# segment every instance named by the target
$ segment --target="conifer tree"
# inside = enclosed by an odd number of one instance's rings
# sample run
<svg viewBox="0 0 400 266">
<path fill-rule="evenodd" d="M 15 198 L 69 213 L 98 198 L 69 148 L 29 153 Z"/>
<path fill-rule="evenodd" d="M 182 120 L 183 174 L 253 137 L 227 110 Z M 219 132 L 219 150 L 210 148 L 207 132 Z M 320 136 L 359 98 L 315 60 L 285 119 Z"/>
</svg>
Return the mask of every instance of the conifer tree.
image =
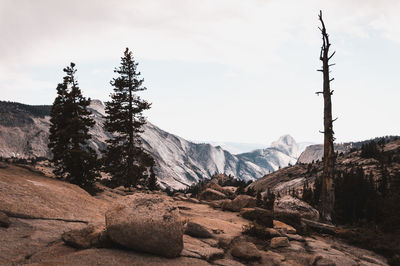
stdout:
<svg viewBox="0 0 400 266">
<path fill-rule="evenodd" d="M 75 76 L 76 71 L 74 62 L 62 70 L 67 74 L 63 79 L 63 83 L 58 84 L 57 89 L 57 96 L 53 104 L 51 111 L 49 143 L 49 147 L 53 155 L 52 161 L 55 167 L 54 174 L 59 177 L 63 178 L 72 183 L 80 186 L 90 192 L 93 192 L 93 184 L 95 180 L 99 175 L 98 173 L 97 156 L 94 150 L 90 148 L 88 142 L 91 138 L 89 131 L 95 124 L 94 120 L 90 117 L 91 112 L 87 108 L 90 103 L 90 99 L 86 99 L 82 94 Z"/>
<path fill-rule="evenodd" d="M 111 133 L 113 137 L 107 141 L 107 148 L 104 152 L 104 157 L 105 171 L 109 173 L 111 177 L 111 185 L 116 186 L 134 187 L 141 181 L 148 178 L 151 174 L 149 169 L 154 165 L 154 161 L 144 150 L 141 144 L 140 135 L 143 131 L 142 127 L 146 122 L 142 112 L 151 108 L 151 104 L 139 97 L 136 93 L 147 89 L 143 85 L 144 80 L 140 78 L 140 74 L 137 70 L 138 63 L 135 62 L 131 51 L 127 47 L 121 60 L 121 65 L 113 71 L 119 75 L 110 82 L 114 91 L 111 95 L 111 101 L 107 102 L 105 108 L 106 114 L 104 126 L 107 131 Z"/>
</svg>

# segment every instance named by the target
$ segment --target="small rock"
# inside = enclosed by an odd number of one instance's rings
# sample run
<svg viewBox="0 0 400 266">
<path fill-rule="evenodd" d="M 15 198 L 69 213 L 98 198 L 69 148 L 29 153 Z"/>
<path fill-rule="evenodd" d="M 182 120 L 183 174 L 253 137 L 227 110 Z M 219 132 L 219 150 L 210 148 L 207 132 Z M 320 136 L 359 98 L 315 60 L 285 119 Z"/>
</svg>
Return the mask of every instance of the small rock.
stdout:
<svg viewBox="0 0 400 266">
<path fill-rule="evenodd" d="M 321 257 L 322 256 L 317 256 L 315 259 L 313 264 L 311 265 L 318 266 L 336 266 L 336 263 L 330 259 Z"/>
<path fill-rule="evenodd" d="M 261 225 L 268 227 L 272 227 L 273 225 L 273 215 L 272 211 L 255 207 L 257 208 L 242 208 L 240 212 L 240 213 L 242 217 L 251 221 L 254 221 Z"/>
<path fill-rule="evenodd" d="M 286 230 L 287 233 L 292 234 L 296 234 L 296 229 L 291 226 L 284 223 L 280 221 L 276 220 L 274 220 L 273 223 L 274 229 L 282 229 Z"/>
<path fill-rule="evenodd" d="M 286 238 L 287 236 L 289 240 L 297 241 L 301 242 L 305 242 L 305 239 L 301 236 L 297 234 L 286 234 Z"/>
<path fill-rule="evenodd" d="M 281 236 L 281 232 L 280 234 L 276 229 L 271 228 L 267 228 L 264 230 L 266 230 L 271 238 L 273 237 L 277 237 Z"/>
<path fill-rule="evenodd" d="M 101 248 L 104 247 L 108 247 L 112 245 L 110 240 L 107 235 L 105 231 L 105 226 L 97 226 L 89 225 L 88 227 L 78 230 L 73 230 L 62 234 L 62 240 L 68 245 L 75 248 L 80 249 L 87 249 L 93 247 Z"/>
<path fill-rule="evenodd" d="M 243 208 L 251 208 L 256 207 L 256 200 L 254 197 L 247 195 L 238 195 L 234 200 L 230 201 L 225 201 L 222 205 L 222 209 L 225 210 L 236 212 L 238 212 Z"/>
<path fill-rule="evenodd" d="M 240 259 L 247 260 L 247 261 L 260 260 L 261 258 L 261 254 L 260 252 L 254 244 L 250 242 L 237 242 L 233 247 L 231 251 L 232 256 L 236 257 Z"/>
<path fill-rule="evenodd" d="M 188 221 L 185 232 L 185 234 L 195 237 L 200 238 L 212 238 L 212 235 L 210 231 L 203 226 L 197 223 Z"/>
<path fill-rule="evenodd" d="M 7 228 L 11 225 L 11 221 L 10 221 L 8 216 L 4 213 L 0 211 L 0 227 L 4 227 Z"/>
<path fill-rule="evenodd" d="M 289 241 L 287 237 L 275 237 L 271 239 L 271 243 L 270 244 L 271 248 L 274 248 L 285 247 L 289 246 Z"/>
<path fill-rule="evenodd" d="M 227 198 L 225 197 L 227 196 L 223 193 L 213 189 L 209 188 L 207 188 L 207 189 L 202 192 L 201 191 L 200 198 L 202 200 L 219 200 Z"/>
</svg>

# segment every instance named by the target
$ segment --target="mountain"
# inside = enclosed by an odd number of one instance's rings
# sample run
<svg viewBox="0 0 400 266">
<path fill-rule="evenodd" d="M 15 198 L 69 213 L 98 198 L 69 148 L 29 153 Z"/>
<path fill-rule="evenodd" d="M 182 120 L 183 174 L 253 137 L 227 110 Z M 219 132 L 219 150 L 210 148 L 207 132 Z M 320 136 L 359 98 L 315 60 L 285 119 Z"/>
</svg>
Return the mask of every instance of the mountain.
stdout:
<svg viewBox="0 0 400 266">
<path fill-rule="evenodd" d="M 268 169 L 268 173 L 273 172 L 284 166 L 293 165 L 297 162 L 298 157 L 300 153 L 299 148 L 297 144 L 293 138 L 289 135 L 285 135 L 281 137 L 280 136 L 279 140 L 273 142 L 270 147 L 263 149 L 254 150 L 254 151 L 237 155 L 240 159 L 244 160 L 249 161 L 266 169 Z"/>
<path fill-rule="evenodd" d="M 293 138 L 287 135 L 272 143 L 271 147 L 254 151 L 249 153 L 234 155 L 220 147 L 215 147 L 209 144 L 197 144 L 167 132 L 150 123 L 146 123 L 142 137 L 144 148 L 156 159 L 156 171 L 160 184 L 164 187 L 171 187 L 177 189 L 186 187 L 203 179 L 209 178 L 216 173 L 223 173 L 232 175 L 246 181 L 255 180 L 279 168 L 295 163 L 299 153 L 297 145 Z M 49 116 L 50 106 L 32 106 L 9 102 L 0 102 L 0 157 L 18 157 L 22 158 L 33 157 L 42 157 L 49 158 L 51 155 L 47 147 L 48 142 Z M 97 122 L 91 131 L 92 137 L 91 146 L 97 151 L 105 149 L 105 140 L 111 136 L 102 129 L 103 117 L 105 113 L 103 103 L 98 100 L 92 100 L 90 107 L 93 119 Z"/>
</svg>

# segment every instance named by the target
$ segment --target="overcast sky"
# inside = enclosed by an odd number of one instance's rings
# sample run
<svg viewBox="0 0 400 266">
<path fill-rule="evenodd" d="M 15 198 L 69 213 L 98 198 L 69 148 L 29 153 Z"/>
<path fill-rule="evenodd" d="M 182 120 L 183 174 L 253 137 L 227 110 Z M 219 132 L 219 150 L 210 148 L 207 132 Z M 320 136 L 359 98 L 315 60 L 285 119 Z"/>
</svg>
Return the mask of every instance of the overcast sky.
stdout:
<svg viewBox="0 0 400 266">
<path fill-rule="evenodd" d="M 267 144 L 284 134 L 290 134 L 298 141 L 322 142 L 324 136 L 317 132 L 323 129 L 322 118 L 323 98 L 313 93 L 322 89 L 322 74 L 315 70 L 320 67 L 319 54 L 321 39 L 317 14 L 322 9 L 333 50 L 337 51 L 333 60 L 336 64 L 331 75 L 336 79 L 331 85 L 335 92 L 333 96 L 333 115 L 339 117 L 334 126 L 338 142 L 364 139 L 391 134 L 400 134 L 400 66 L 400 0 L 311 0 L 307 1 L 291 0 L 170 0 L 116 1 L 0 0 L 0 99 L 32 104 L 51 104 L 56 94 L 56 84 L 62 81 L 62 69 L 72 61 L 76 63 L 78 71 L 77 76 L 85 96 L 106 101 L 111 91 L 109 81 L 114 75 L 113 70 L 118 64 L 125 47 L 132 49 L 148 90 L 141 95 L 154 104 L 146 114 L 149 120 L 161 128 L 190 140 L 215 141 L 229 141 Z"/>
</svg>

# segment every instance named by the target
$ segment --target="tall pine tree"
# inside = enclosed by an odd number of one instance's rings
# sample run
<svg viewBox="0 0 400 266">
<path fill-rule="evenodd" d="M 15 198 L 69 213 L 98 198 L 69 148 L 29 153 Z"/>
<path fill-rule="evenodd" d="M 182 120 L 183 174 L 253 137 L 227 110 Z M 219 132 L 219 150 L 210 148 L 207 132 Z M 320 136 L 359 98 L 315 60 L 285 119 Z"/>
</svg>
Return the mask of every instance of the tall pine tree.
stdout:
<svg viewBox="0 0 400 266">
<path fill-rule="evenodd" d="M 107 141 L 107 148 L 104 152 L 104 170 L 111 175 L 111 185 L 116 186 L 134 187 L 139 183 L 146 184 L 143 180 L 149 178 L 150 170 L 154 164 L 154 160 L 145 152 L 142 146 L 140 135 L 143 131 L 142 127 L 146 122 L 145 118 L 141 112 L 150 109 L 151 104 L 139 97 L 136 93 L 147 89 L 142 85 L 144 80 L 140 78 L 140 74 L 137 70 L 138 63 L 135 62 L 131 52 L 127 47 L 121 60 L 121 65 L 113 71 L 119 75 L 110 82 L 114 91 L 111 95 L 111 101 L 107 102 L 105 107 L 106 115 L 104 126 L 107 131 L 111 133 L 113 137 Z"/>
<path fill-rule="evenodd" d="M 95 125 L 94 120 L 90 117 L 91 113 L 87 108 L 90 104 L 90 100 L 83 97 L 75 77 L 76 70 L 74 62 L 62 70 L 67 74 L 63 79 L 63 83 L 58 84 L 57 89 L 57 96 L 53 104 L 51 111 L 49 145 L 48 145 L 53 155 L 52 161 L 55 167 L 54 173 L 55 175 L 81 187 L 93 193 L 93 183 L 99 175 L 98 173 L 97 156 L 94 150 L 90 148 L 88 142 L 92 138 L 88 130 Z"/>
</svg>

